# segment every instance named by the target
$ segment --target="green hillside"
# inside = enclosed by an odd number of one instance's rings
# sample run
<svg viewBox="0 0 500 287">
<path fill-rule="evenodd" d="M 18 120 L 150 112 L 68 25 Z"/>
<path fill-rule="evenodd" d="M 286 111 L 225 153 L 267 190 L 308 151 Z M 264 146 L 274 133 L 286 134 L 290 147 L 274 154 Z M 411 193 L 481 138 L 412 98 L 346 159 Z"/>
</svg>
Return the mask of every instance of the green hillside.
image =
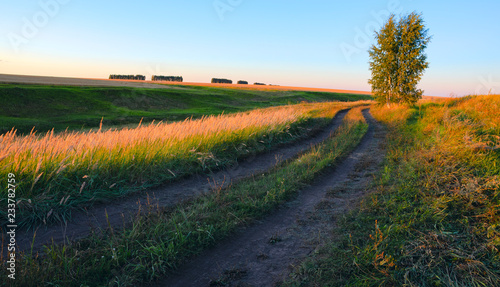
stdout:
<svg viewBox="0 0 500 287">
<path fill-rule="evenodd" d="M 66 129 L 81 129 L 98 127 L 102 118 L 104 126 L 112 126 L 138 123 L 142 118 L 145 123 L 153 120 L 174 121 L 192 117 L 196 118 L 205 115 L 237 112 L 257 108 L 306 101 L 354 101 L 372 98 L 370 96 L 336 93 L 292 91 L 266 91 L 190 86 L 172 86 L 172 89 L 151 89 L 137 88 L 54 86 L 3 84 L 0 88 L 0 134 L 15 127 L 19 133 L 28 133 L 33 127 L 40 132 L 46 131 L 54 128 L 57 132 Z"/>
</svg>

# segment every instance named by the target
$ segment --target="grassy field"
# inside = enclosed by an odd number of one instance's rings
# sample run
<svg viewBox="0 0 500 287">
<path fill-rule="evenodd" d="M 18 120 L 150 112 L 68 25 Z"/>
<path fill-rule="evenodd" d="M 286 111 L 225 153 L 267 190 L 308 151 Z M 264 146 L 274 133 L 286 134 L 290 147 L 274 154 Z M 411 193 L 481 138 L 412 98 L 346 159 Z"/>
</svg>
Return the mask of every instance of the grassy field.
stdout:
<svg viewBox="0 0 500 287">
<path fill-rule="evenodd" d="M 174 209 L 165 210 L 154 206 L 143 206 L 148 212 L 137 216 L 133 223 L 122 230 L 111 229 L 100 235 L 95 235 L 69 246 L 47 246 L 46 256 L 42 256 L 27 254 L 19 260 L 17 279 L 14 283 L 20 286 L 34 286 L 34 282 L 42 282 L 47 285 L 62 286 L 136 286 L 141 283 L 149 282 L 163 275 L 185 259 L 204 250 L 232 233 L 235 229 L 260 218 L 284 202 L 294 197 L 300 188 L 311 181 L 326 168 L 336 164 L 357 145 L 367 130 L 367 125 L 361 114 L 361 108 L 354 108 L 346 116 L 342 125 L 330 139 L 296 158 L 281 164 L 267 173 L 241 181 L 223 190 L 205 195 L 180 205 Z M 333 104 L 319 104 L 324 108 L 317 116 L 324 118 L 331 118 L 339 108 Z M 5 269 L 1 269 L 0 275 L 4 276 Z"/>
<path fill-rule="evenodd" d="M 100 87 L 51 86 L 31 85 L 0 84 L 0 133 L 5 133 L 15 127 L 19 133 L 29 133 L 33 127 L 40 132 L 48 131 L 53 129 L 57 132 L 67 129 L 76 130 L 99 127 L 102 118 L 105 127 L 128 124 L 138 124 L 142 118 L 144 122 L 159 121 L 177 121 L 192 117 L 197 118 L 208 115 L 245 111 L 257 108 L 297 103 L 304 101 L 310 102 L 327 101 L 345 101 L 368 100 L 371 96 L 336 93 L 297 91 L 265 91 L 246 89 L 236 89 L 178 85 L 171 85 L 171 89 L 124 88 Z"/>
<path fill-rule="evenodd" d="M 292 286 L 500 286 L 500 117 L 500 94 L 434 101 L 427 101 L 414 107 L 398 106 L 377 108 L 372 111 L 375 117 L 389 127 L 387 159 L 372 187 L 374 193 L 363 201 L 361 206 L 343 219 L 330 244 L 304 263 L 287 285 Z"/>
<path fill-rule="evenodd" d="M 65 132 L 57 134 L 48 131 L 45 135 L 32 134 L 25 136 L 17 136 L 13 131 L 0 136 L 0 141 L 3 147 L 0 154 L 0 177 L 6 177 L 10 172 L 20 179 L 16 195 L 18 202 L 20 218 L 18 224 L 27 225 L 54 220 L 64 220 L 71 209 L 82 206 L 89 207 L 92 203 L 108 200 L 171 181 L 199 172 L 207 172 L 224 168 L 247 156 L 267 150 L 274 146 L 301 138 L 326 125 L 337 111 L 350 105 L 341 103 L 316 103 L 274 107 L 227 115 L 210 116 L 195 120 L 187 120 L 182 122 L 150 124 L 133 128 L 112 129 L 105 131 L 99 129 L 87 132 Z M 2 190 L 3 198 L 0 202 L 7 201 L 6 190 Z M 6 221 L 6 214 L 1 211 L 2 218 Z"/>
<path fill-rule="evenodd" d="M 22 96 L 15 100 L 18 106 L 26 105 L 26 111 L 16 113 L 16 104 L 0 102 L 1 116 L 18 123 L 26 122 L 26 136 L 7 131 L 0 136 L 0 179 L 12 173 L 23 180 L 18 187 L 20 224 L 28 225 L 63 218 L 68 210 L 132 193 L 197 172 L 208 172 L 227 167 L 239 159 L 306 136 L 325 126 L 339 110 L 352 107 L 338 131 L 325 142 L 263 174 L 242 180 L 225 188 L 190 200 L 168 209 L 146 205 L 130 224 L 82 239 L 69 246 L 48 245 L 45 254 L 19 254 L 16 286 L 36 286 L 34 282 L 57 286 L 131 286 L 151 282 L 167 274 L 179 264 L 231 235 L 235 230 L 264 217 L 285 202 L 294 198 L 300 189 L 346 156 L 360 141 L 368 127 L 361 114 L 360 102 L 350 103 L 326 102 L 332 100 L 357 100 L 365 97 L 313 92 L 235 90 L 206 87 L 182 87 L 166 91 L 144 89 L 55 87 L 31 86 L 19 87 L 4 85 L 0 90 L 29 95 L 40 105 L 49 105 L 52 110 L 38 109 Z M 376 119 L 387 126 L 387 157 L 370 187 L 371 192 L 355 210 L 340 219 L 329 243 L 304 261 L 284 286 L 500 286 L 500 94 L 449 99 L 427 99 L 414 106 L 373 106 L 371 112 Z M 77 131 L 29 133 L 33 118 L 37 118 L 49 126 L 60 123 L 58 131 L 69 125 Z M 119 124 L 118 128 L 99 127 L 101 116 L 108 125 Z M 183 120 L 175 122 L 150 123 L 152 119 Z M 321 101 L 325 103 L 286 104 L 303 101 Z M 59 104 L 48 101 L 51 91 Z M 0 276 L 7 276 L 4 267 Z M 134 126 L 120 125 L 135 122 Z"/>
<path fill-rule="evenodd" d="M 311 108 L 303 105 L 301 111 L 291 108 L 284 108 L 281 115 L 273 108 L 262 114 L 237 115 L 233 117 L 206 117 L 210 115 L 230 114 L 262 107 L 283 106 L 289 103 L 306 102 L 350 101 L 369 98 L 364 95 L 293 91 L 267 91 L 176 85 L 166 89 L 60 86 L 1 84 L 0 89 L 0 149 L 0 175 L 15 173 L 17 177 L 23 179 L 19 187 L 21 225 L 50 220 L 64 220 L 69 210 L 82 204 L 87 205 L 93 202 L 120 196 L 194 173 L 220 169 L 243 157 L 268 149 L 278 144 L 295 140 L 324 125 L 327 120 L 314 116 Z M 4 211 L 0 211 L 0 217 L 4 218 Z M 172 121 L 181 123 L 166 125 Z"/>
</svg>

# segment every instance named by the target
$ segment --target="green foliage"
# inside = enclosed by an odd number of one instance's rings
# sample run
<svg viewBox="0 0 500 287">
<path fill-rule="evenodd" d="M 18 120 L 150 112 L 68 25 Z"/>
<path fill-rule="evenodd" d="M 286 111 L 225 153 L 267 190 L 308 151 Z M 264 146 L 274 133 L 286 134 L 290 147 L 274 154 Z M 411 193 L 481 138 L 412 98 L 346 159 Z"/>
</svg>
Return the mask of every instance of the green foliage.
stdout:
<svg viewBox="0 0 500 287">
<path fill-rule="evenodd" d="M 228 84 L 232 84 L 233 82 L 232 80 L 219 78 L 212 78 L 211 83 L 215 83 Z"/>
<path fill-rule="evenodd" d="M 380 32 L 375 32 L 376 36 L 377 44 L 372 46 L 369 51 L 370 58 L 370 69 L 373 77 L 368 81 L 372 86 L 372 92 L 376 100 L 381 103 L 406 103 L 413 104 L 422 97 L 423 91 L 416 87 L 421 78 L 425 69 L 428 67 L 427 57 L 424 51 L 430 40 L 428 33 L 428 29 L 425 29 L 424 22 L 422 16 L 414 12 L 403 17 L 398 22 L 392 14 Z"/>
<path fill-rule="evenodd" d="M 109 79 L 115 79 L 132 80 L 136 80 L 145 81 L 146 79 L 147 78 L 143 75 L 123 75 L 111 74 L 109 77 Z"/>
<path fill-rule="evenodd" d="M 181 76 L 169 76 L 153 75 L 151 79 L 153 81 L 160 81 L 177 82 L 183 82 L 183 77 Z"/>
</svg>

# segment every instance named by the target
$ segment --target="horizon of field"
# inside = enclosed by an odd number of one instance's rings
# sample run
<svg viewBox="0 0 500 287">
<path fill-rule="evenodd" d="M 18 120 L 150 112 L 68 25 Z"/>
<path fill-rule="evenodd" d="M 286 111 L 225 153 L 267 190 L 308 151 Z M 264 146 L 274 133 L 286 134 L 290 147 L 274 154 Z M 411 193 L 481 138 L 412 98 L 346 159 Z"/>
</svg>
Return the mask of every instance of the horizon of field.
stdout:
<svg viewBox="0 0 500 287">
<path fill-rule="evenodd" d="M 42 78 L 43 85 L 34 83 L 26 84 L 0 84 L 0 134 L 9 131 L 14 127 L 21 133 L 29 133 L 33 127 L 40 132 L 50 131 L 53 127 L 56 132 L 68 129 L 73 130 L 81 130 L 100 126 L 101 120 L 104 127 L 113 127 L 139 123 L 141 119 L 145 122 L 158 121 L 177 121 L 192 117 L 197 118 L 208 115 L 239 112 L 259 108 L 304 102 L 346 101 L 369 100 L 371 96 L 358 94 L 302 91 L 290 91 L 239 89 L 233 89 L 221 87 L 179 86 L 139 83 L 101 81 L 97 83 L 106 83 L 112 86 L 78 86 L 74 80 L 66 81 L 56 78 L 60 85 L 46 85 L 51 81 L 55 83 L 54 79 L 46 80 Z M 9 82 L 14 78 L 2 78 Z M 41 78 L 27 78 L 37 80 Z M 130 84 L 141 86 L 136 87 Z"/>
<path fill-rule="evenodd" d="M 14 74 L 0 74 L 0 84 L 17 84 L 40 85 L 74 86 L 105 87 L 124 87 L 162 89 L 177 89 L 183 86 L 224 88 L 265 91 L 304 91 L 315 92 L 338 93 L 364 95 L 372 95 L 372 92 L 366 91 L 343 89 L 320 88 L 314 87 L 286 86 L 271 84 L 261 85 L 247 84 L 249 85 L 239 84 L 221 84 L 206 82 L 171 82 L 163 81 L 114 79 L 98 78 L 61 77 L 57 76 L 20 75 Z M 433 100 L 446 99 L 451 96 L 429 96 L 424 94 L 422 99 Z"/>
<path fill-rule="evenodd" d="M 162 81 L 113 79 L 95 78 L 64 77 L 50 76 L 25 75 L 5 74 L 0 74 L 0 83 L 17 84 L 35 84 L 58 85 L 76 85 L 81 86 L 85 85 L 94 86 L 119 86 L 136 87 L 159 88 L 175 88 L 176 85 L 193 86 L 219 87 L 222 88 L 237 88 L 255 90 L 296 91 L 313 91 L 320 92 L 343 93 L 361 94 L 366 95 L 371 95 L 372 92 L 343 89 L 335 89 L 308 87 L 301 87 L 274 85 L 255 85 L 251 84 L 247 85 L 239 84 L 218 84 L 198 82 L 172 82 Z M 155 87 L 149 84 L 160 85 Z M 109 83 L 117 83 L 115 85 Z"/>
</svg>

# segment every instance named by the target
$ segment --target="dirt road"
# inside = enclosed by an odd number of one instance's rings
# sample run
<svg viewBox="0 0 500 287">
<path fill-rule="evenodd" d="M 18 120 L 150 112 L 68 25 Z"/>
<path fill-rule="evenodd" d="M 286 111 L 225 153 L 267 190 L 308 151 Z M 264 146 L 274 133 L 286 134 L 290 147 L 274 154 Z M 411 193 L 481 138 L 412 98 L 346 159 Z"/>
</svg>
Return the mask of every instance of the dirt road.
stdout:
<svg viewBox="0 0 500 287">
<path fill-rule="evenodd" d="M 215 187 L 224 187 L 242 178 L 266 171 L 276 165 L 278 159 L 282 161 L 292 158 L 316 144 L 326 139 L 341 123 L 347 111 L 339 112 L 326 128 L 303 140 L 285 145 L 266 153 L 249 158 L 238 164 L 225 170 L 220 171 L 208 176 L 196 175 L 172 184 L 167 184 L 166 186 L 121 199 L 117 199 L 105 204 L 101 204 L 89 209 L 85 212 L 81 211 L 74 212 L 71 221 L 61 225 L 43 226 L 34 231 L 18 230 L 18 250 L 30 250 L 32 242 L 34 251 L 40 251 L 44 244 L 52 242 L 63 243 L 89 236 L 91 230 L 98 230 L 108 228 L 108 223 L 114 228 L 122 228 L 124 218 L 129 218 L 138 212 L 139 208 L 138 202 L 150 202 L 154 205 L 165 206 L 173 206 L 185 200 L 198 196 L 203 193 L 209 192 Z"/>
<path fill-rule="evenodd" d="M 270 215 L 260 222 L 240 231 L 234 236 L 225 240 L 179 268 L 175 273 L 157 282 L 157 286 L 274 286 L 285 279 L 296 264 L 322 244 L 325 238 L 329 238 L 338 218 L 357 205 L 363 196 L 368 193 L 367 189 L 373 177 L 373 173 L 377 171 L 385 155 L 383 140 L 386 134 L 383 126 L 376 122 L 366 109 L 363 113 L 371 127 L 357 148 L 342 162 L 334 169 L 319 177 L 313 185 L 301 191 L 297 199 Z"/>
</svg>

